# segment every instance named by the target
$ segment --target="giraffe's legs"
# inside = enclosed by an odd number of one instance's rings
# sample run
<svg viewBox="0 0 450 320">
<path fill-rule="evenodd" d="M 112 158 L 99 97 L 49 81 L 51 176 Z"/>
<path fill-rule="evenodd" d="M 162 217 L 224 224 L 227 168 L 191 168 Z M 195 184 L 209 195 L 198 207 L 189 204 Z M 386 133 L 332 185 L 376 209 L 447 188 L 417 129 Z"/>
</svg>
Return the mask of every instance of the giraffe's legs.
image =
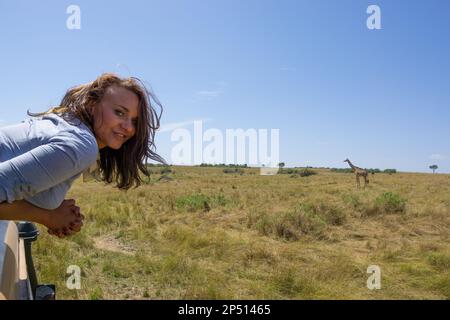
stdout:
<svg viewBox="0 0 450 320">
<path fill-rule="evenodd" d="M 356 174 L 356 185 L 359 190 L 360 187 L 360 178 L 358 174 Z"/>
</svg>

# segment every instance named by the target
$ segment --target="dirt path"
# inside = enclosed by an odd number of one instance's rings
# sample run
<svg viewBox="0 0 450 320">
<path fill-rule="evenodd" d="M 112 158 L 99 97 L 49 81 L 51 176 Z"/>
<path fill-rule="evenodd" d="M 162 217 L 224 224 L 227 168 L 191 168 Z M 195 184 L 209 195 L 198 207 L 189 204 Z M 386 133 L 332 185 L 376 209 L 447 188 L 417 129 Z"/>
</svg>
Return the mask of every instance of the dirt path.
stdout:
<svg viewBox="0 0 450 320">
<path fill-rule="evenodd" d="M 135 251 L 132 247 L 122 243 L 112 235 L 105 235 L 107 236 L 103 236 L 95 238 L 94 239 L 94 246 L 98 249 L 103 250 L 120 253 L 128 255 L 132 255 L 136 252 Z"/>
</svg>

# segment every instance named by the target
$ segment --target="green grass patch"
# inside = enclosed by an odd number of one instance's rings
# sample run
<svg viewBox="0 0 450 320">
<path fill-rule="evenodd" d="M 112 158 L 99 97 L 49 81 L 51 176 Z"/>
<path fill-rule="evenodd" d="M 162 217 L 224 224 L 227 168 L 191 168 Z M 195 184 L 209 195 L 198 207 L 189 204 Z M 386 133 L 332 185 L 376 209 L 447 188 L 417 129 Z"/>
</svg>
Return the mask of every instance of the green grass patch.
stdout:
<svg viewBox="0 0 450 320">
<path fill-rule="evenodd" d="M 391 192 L 386 192 L 377 197 L 375 201 L 375 206 L 381 209 L 383 212 L 388 213 L 404 213 L 406 208 L 406 203 L 407 201 L 399 195 L 395 193 Z"/>
</svg>

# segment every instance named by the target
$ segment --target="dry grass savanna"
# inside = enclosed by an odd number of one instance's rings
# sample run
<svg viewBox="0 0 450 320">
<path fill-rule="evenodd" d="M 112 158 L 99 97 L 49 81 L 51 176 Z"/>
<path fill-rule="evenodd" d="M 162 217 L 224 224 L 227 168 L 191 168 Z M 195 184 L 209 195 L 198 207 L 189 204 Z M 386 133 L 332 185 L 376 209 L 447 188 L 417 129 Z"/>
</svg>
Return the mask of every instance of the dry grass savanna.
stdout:
<svg viewBox="0 0 450 320">
<path fill-rule="evenodd" d="M 257 169 L 248 168 L 229 173 L 218 167 L 171 167 L 171 172 L 161 173 L 162 167 L 152 167 L 154 174 L 142 187 L 124 192 L 98 182 L 84 183 L 77 179 L 68 196 L 76 199 L 86 217 L 85 226 L 78 235 L 62 240 L 50 236 L 42 229 L 40 238 L 33 246 L 35 261 L 41 283 L 56 283 L 58 299 L 450 299 L 450 176 L 414 173 L 374 174 L 367 189 L 356 190 L 354 175 L 320 170 L 315 175 L 281 174 L 274 176 L 260 176 Z M 81 269 L 81 290 L 68 290 L 66 268 L 77 264 Z M 381 290 L 368 290 L 368 265 L 378 265 L 381 270 Z"/>
</svg>

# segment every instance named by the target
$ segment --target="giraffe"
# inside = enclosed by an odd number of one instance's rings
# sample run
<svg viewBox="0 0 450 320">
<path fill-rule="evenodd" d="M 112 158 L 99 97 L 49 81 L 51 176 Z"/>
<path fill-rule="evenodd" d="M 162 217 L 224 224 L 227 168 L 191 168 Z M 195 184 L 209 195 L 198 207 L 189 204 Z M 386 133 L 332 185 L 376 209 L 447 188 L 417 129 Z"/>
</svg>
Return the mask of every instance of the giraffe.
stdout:
<svg viewBox="0 0 450 320">
<path fill-rule="evenodd" d="M 353 165 L 348 158 L 343 162 L 347 162 L 356 176 L 356 182 L 357 188 L 360 188 L 360 178 L 361 176 L 364 177 L 364 189 L 366 186 L 369 182 L 368 175 L 368 171 L 365 169 L 360 168 Z"/>
</svg>

